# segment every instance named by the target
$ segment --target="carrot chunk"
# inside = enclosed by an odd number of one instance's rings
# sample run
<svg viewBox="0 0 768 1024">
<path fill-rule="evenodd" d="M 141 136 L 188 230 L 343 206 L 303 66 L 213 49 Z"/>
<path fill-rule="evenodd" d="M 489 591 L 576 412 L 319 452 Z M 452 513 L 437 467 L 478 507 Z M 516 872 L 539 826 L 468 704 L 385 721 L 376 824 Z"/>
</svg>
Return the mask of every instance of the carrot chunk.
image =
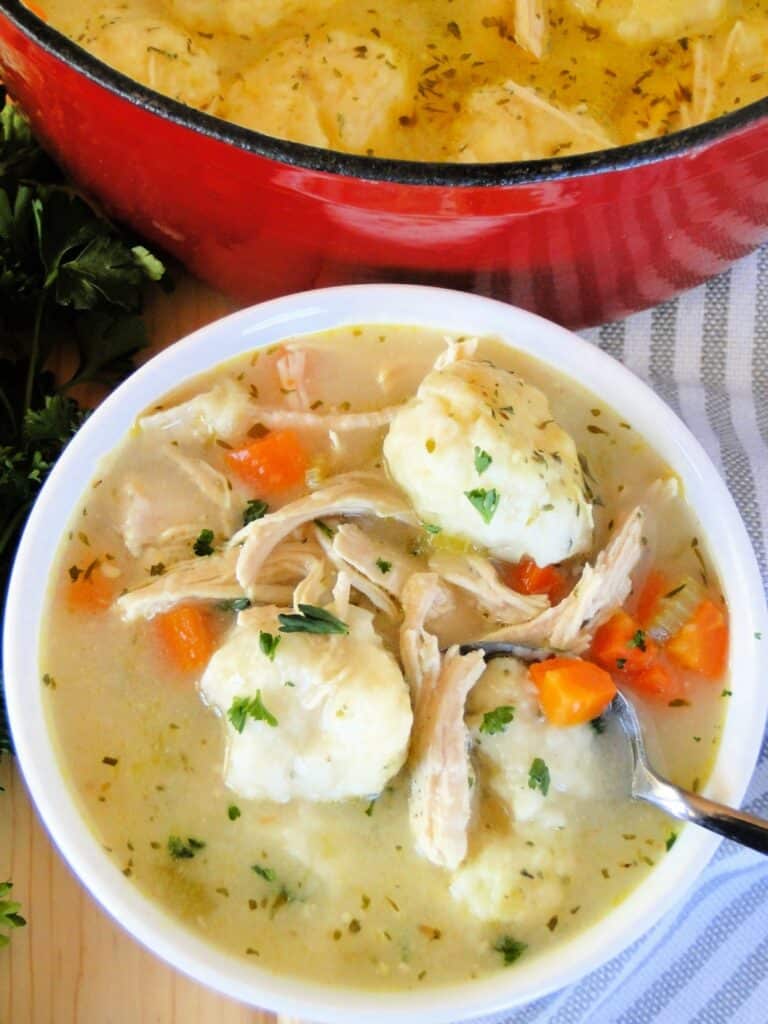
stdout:
<svg viewBox="0 0 768 1024">
<path fill-rule="evenodd" d="M 660 600 L 669 589 L 668 581 L 664 574 L 655 569 L 650 571 L 640 592 L 636 607 L 636 617 L 641 627 L 646 628 L 650 625 L 658 610 Z"/>
<path fill-rule="evenodd" d="M 654 660 L 658 652 L 657 644 L 640 626 L 638 621 L 620 609 L 596 631 L 592 646 L 592 655 L 600 665 L 612 672 L 637 672 L 649 666 Z"/>
<path fill-rule="evenodd" d="M 504 583 L 512 589 L 520 593 L 529 594 L 546 594 L 552 600 L 562 592 L 564 582 L 562 574 L 552 565 L 539 567 L 535 561 L 528 557 L 524 557 L 520 562 L 507 564 L 501 570 L 500 574 Z"/>
<path fill-rule="evenodd" d="M 113 585 L 95 565 L 81 573 L 74 579 L 66 585 L 66 598 L 68 606 L 72 611 L 95 614 L 102 612 L 109 608 L 114 599 Z"/>
<path fill-rule="evenodd" d="M 178 605 L 167 612 L 157 616 L 155 622 L 161 644 L 167 656 L 177 669 L 185 672 L 202 668 L 209 660 L 214 650 L 215 642 L 214 633 L 208 616 L 196 605 Z"/>
<path fill-rule="evenodd" d="M 681 682 L 670 668 L 659 661 L 655 662 L 640 671 L 629 674 L 624 685 L 649 699 L 668 701 L 680 696 L 683 691 Z"/>
<path fill-rule="evenodd" d="M 699 604 L 691 618 L 666 644 L 666 651 L 679 665 L 709 678 L 715 679 L 722 675 L 726 665 L 728 646 L 728 626 L 723 609 L 712 600 L 706 599 Z"/>
<path fill-rule="evenodd" d="M 308 464 L 307 454 L 295 430 L 275 430 L 240 448 L 226 452 L 225 459 L 228 467 L 244 482 L 260 491 L 277 492 L 287 489 L 303 481 Z"/>
<path fill-rule="evenodd" d="M 567 726 L 585 723 L 600 715 L 609 704 L 617 690 L 609 673 L 595 664 L 578 659 L 564 658 L 556 658 L 532 664 L 528 670 L 538 690 L 540 707 L 548 721 L 557 726 Z"/>
</svg>

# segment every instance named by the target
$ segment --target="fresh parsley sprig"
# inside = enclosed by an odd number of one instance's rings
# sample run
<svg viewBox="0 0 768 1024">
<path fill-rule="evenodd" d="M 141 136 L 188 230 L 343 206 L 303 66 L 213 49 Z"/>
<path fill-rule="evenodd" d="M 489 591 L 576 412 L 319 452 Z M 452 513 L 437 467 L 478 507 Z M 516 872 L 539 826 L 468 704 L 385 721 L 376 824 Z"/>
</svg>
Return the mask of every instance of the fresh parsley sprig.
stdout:
<svg viewBox="0 0 768 1024">
<path fill-rule="evenodd" d="M 280 613 L 278 616 L 280 632 L 287 633 L 335 634 L 349 634 L 349 626 L 326 609 L 307 604 L 299 604 L 299 614 L 293 614 Z"/>
</svg>

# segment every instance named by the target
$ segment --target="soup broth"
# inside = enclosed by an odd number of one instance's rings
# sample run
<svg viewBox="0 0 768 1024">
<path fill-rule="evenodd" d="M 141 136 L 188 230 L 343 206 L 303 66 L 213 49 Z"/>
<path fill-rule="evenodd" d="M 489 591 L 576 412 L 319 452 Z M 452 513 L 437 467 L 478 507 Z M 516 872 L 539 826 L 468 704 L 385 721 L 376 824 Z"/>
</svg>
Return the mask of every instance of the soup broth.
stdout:
<svg viewBox="0 0 768 1024">
<path fill-rule="evenodd" d="M 480 977 L 562 942 L 611 911 L 664 858 L 679 829 L 659 812 L 628 800 L 627 744 L 608 716 L 557 727 L 546 719 L 525 666 L 511 658 L 492 661 L 452 712 L 426 707 L 427 670 L 416 679 L 406 644 L 415 640 L 423 667 L 432 637 L 440 649 L 502 629 L 521 630 L 508 602 L 531 602 L 532 615 L 574 593 L 586 561 L 592 564 L 636 506 L 647 509 L 629 597 L 605 602 L 603 624 L 622 602 L 635 623 L 625 654 L 610 663 L 612 677 L 628 687 L 643 714 L 655 763 L 674 781 L 696 788 L 706 780 L 719 739 L 728 686 L 665 655 L 670 689 L 648 687 L 624 662 L 688 628 L 698 604 L 722 605 L 694 514 L 675 490 L 672 473 L 622 416 L 549 367 L 495 340 L 470 341 L 419 328 L 375 325 L 335 330 L 240 356 L 183 386 L 146 413 L 102 466 L 76 512 L 57 557 L 39 661 L 60 760 L 89 824 L 120 870 L 169 913 L 221 948 L 276 971 L 348 986 L 407 988 Z M 573 441 L 583 512 L 595 521 L 579 551 L 556 561 L 557 586 L 546 595 L 509 574 L 510 563 L 468 536 L 441 526 L 451 503 L 435 505 L 433 521 L 414 515 L 403 474 L 417 464 L 418 430 L 406 423 L 413 446 L 404 461 L 396 449 L 398 425 L 427 401 L 424 381 L 454 385 L 461 366 L 472 384 L 496 373 L 520 394 L 517 410 L 493 394 L 485 404 L 495 416 L 523 416 L 523 401 L 547 401 L 552 415 L 535 429 L 560 432 L 559 451 L 532 449 L 554 472 Z M 305 518 L 271 547 L 245 585 L 245 549 L 285 508 L 359 479 L 382 490 L 377 507 Z M 489 444 L 472 455 L 481 488 L 457 493 L 455 503 L 482 530 L 507 513 L 501 475 L 504 451 Z M 409 634 L 406 591 L 393 581 L 403 561 L 444 603 Z M 419 788 L 433 752 L 430 729 L 441 715 L 457 739 L 440 752 L 443 779 L 454 772 L 455 795 Z M 244 479 L 240 452 L 264 451 L 277 437 L 283 447 L 270 477 Z M 380 578 L 340 544 L 370 544 Z M 564 517 L 574 498 L 561 496 L 551 476 L 552 506 L 540 515 Z M 439 456 L 444 438 L 434 417 L 424 450 Z M 474 591 L 464 577 L 473 565 L 496 589 Z M 593 658 L 606 637 L 592 629 L 582 657 Z M 650 608 L 647 583 L 653 571 L 664 576 Z M 322 613 L 324 630 L 306 633 L 306 617 Z M 215 566 L 203 582 L 182 575 Z M 255 640 L 244 663 L 235 648 Z M 291 617 L 301 619 L 299 633 L 284 630 Z M 533 524 L 521 522 L 523 547 Z M 527 473 L 527 454 L 512 467 Z"/>
<path fill-rule="evenodd" d="M 768 57 L 768 7 L 765 0 L 697 0 L 687 3 L 652 0 L 493 0 L 433 0 L 366 7 L 347 0 L 270 0 L 266 3 L 134 0 L 108 5 L 89 0 L 76 4 L 48 0 L 44 7 L 51 22 L 105 62 L 160 92 L 228 120 L 279 137 L 346 152 L 423 161 L 514 161 L 574 154 L 651 138 L 710 119 L 766 96 Z"/>
</svg>

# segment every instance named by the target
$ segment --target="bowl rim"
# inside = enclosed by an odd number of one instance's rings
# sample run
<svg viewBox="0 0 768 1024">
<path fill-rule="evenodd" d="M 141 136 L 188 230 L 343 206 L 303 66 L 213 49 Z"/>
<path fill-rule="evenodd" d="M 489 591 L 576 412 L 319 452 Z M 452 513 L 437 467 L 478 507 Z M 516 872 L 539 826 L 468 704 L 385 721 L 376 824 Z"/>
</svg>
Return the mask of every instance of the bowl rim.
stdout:
<svg viewBox="0 0 768 1024">
<path fill-rule="evenodd" d="M 49 834 L 80 880 L 107 912 L 147 948 L 191 977 L 248 1004 L 317 1021 L 390 1024 L 418 1019 L 425 1024 L 444 1024 L 520 1005 L 579 979 L 619 953 L 650 928 L 686 892 L 715 851 L 720 839 L 699 829 L 684 828 L 671 851 L 616 909 L 555 949 L 485 979 L 413 992 L 390 992 L 333 987 L 295 977 L 279 976 L 213 947 L 144 896 L 103 850 L 59 765 L 47 719 L 37 648 L 49 570 L 59 547 L 50 543 L 53 522 L 60 537 L 97 470 L 96 463 L 125 435 L 137 415 L 170 390 L 241 352 L 337 325 L 400 323 L 494 334 L 598 394 L 622 394 L 622 415 L 644 426 L 637 432 L 663 453 L 710 522 L 702 535 L 718 542 L 707 546 L 721 576 L 731 615 L 733 634 L 730 663 L 733 690 L 747 699 L 729 702 L 721 744 L 705 793 L 738 805 L 755 768 L 768 706 L 768 690 L 760 686 L 757 632 L 768 636 L 768 618 L 760 575 L 744 526 L 728 490 L 696 439 L 655 393 L 622 364 L 564 328 L 525 311 L 481 296 L 413 285 L 352 285 L 301 293 L 264 302 L 206 325 L 154 356 L 113 392 L 86 422 L 55 465 L 32 510 L 17 553 L 8 592 L 3 640 L 9 720 L 26 784 Z"/>
<path fill-rule="evenodd" d="M 768 96 L 717 118 L 660 137 L 585 154 L 523 161 L 488 163 L 444 163 L 353 155 L 274 137 L 220 119 L 165 96 L 137 82 L 97 58 L 37 16 L 19 0 L 0 0 L 0 17 L 5 16 L 20 31 L 47 52 L 119 98 L 169 122 L 215 141 L 270 160 L 320 173 L 388 184 L 460 188 L 517 186 L 574 179 L 615 171 L 622 171 L 693 153 L 768 120 Z"/>
</svg>

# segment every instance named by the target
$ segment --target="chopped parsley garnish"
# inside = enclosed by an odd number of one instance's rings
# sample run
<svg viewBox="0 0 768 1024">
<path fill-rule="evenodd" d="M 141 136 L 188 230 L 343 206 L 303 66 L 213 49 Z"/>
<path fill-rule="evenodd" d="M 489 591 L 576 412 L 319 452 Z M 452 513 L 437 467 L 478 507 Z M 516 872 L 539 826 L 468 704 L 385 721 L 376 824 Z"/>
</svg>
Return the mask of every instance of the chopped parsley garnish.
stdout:
<svg viewBox="0 0 768 1024">
<path fill-rule="evenodd" d="M 203 529 L 196 540 L 193 545 L 194 554 L 199 557 L 211 556 L 214 552 L 213 544 L 214 534 L 212 530 L 208 529 Z"/>
<path fill-rule="evenodd" d="M 732 695 L 732 691 L 731 690 L 726 688 L 727 689 L 723 689 L 721 693 L 721 697 L 728 697 Z"/>
<path fill-rule="evenodd" d="M 149 569 L 149 573 L 151 577 L 161 576 L 165 573 L 166 567 L 164 563 L 160 562 L 151 565 Z"/>
<path fill-rule="evenodd" d="M 687 584 L 684 582 L 678 586 L 663 595 L 664 599 L 669 599 L 675 596 L 680 593 L 685 589 Z"/>
<path fill-rule="evenodd" d="M 373 797 L 369 802 L 364 812 L 366 816 L 371 817 L 373 813 L 374 808 L 377 801 L 378 797 Z"/>
<path fill-rule="evenodd" d="M 678 834 L 674 832 L 670 832 L 670 833 L 666 840 L 665 845 L 667 851 L 671 850 L 676 841 Z"/>
<path fill-rule="evenodd" d="M 113 767 L 117 766 L 119 762 L 117 757 L 110 756 L 104 756 L 102 759 L 102 763 L 108 766 Z"/>
<path fill-rule="evenodd" d="M 259 864 L 252 865 L 252 869 L 255 873 L 269 882 L 274 882 L 276 879 L 276 873 L 274 869 L 268 867 L 264 867 Z"/>
<path fill-rule="evenodd" d="M 627 660 L 626 658 L 616 658 L 616 666 L 618 670 L 622 670 L 625 668 Z"/>
<path fill-rule="evenodd" d="M 227 814 L 230 821 L 234 821 L 238 819 L 241 815 L 241 811 L 237 805 L 232 804 L 228 806 Z"/>
<path fill-rule="evenodd" d="M 547 796 L 550 786 L 550 775 L 548 767 L 544 760 L 538 757 L 533 759 L 529 771 L 528 785 L 530 789 L 539 789 L 544 796 Z"/>
<path fill-rule="evenodd" d="M 590 720 L 590 724 L 595 733 L 599 735 L 605 732 L 606 725 L 604 719 L 600 716 Z"/>
<path fill-rule="evenodd" d="M 313 521 L 315 524 L 321 531 L 325 536 L 331 539 L 333 538 L 335 534 L 333 529 L 327 525 L 322 519 L 317 519 Z"/>
<path fill-rule="evenodd" d="M 474 467 L 478 474 L 481 475 L 486 471 L 493 461 L 491 455 L 486 451 L 475 445 L 474 450 Z"/>
<path fill-rule="evenodd" d="M 349 634 L 349 626 L 327 610 L 319 607 L 307 604 L 299 604 L 299 614 L 290 614 L 280 613 L 278 617 L 281 633 L 338 634 Z"/>
<path fill-rule="evenodd" d="M 514 706 L 504 705 L 498 707 L 491 711 L 485 713 L 479 729 L 480 733 L 485 733 L 491 735 L 505 731 L 506 726 L 513 721 L 515 712 Z"/>
<path fill-rule="evenodd" d="M 249 598 L 245 597 L 241 597 L 219 602 L 217 606 L 221 611 L 238 612 L 244 611 L 251 607 L 251 602 Z"/>
<path fill-rule="evenodd" d="M 259 519 L 263 518 L 268 511 L 269 505 L 261 499 L 252 499 L 248 501 L 243 513 L 242 520 L 244 526 Z"/>
<path fill-rule="evenodd" d="M 499 502 L 499 495 L 495 488 L 489 490 L 478 488 L 463 493 L 478 512 L 486 524 L 490 523 L 497 509 Z"/>
<path fill-rule="evenodd" d="M 172 835 L 168 837 L 167 847 L 168 851 L 172 858 L 177 859 L 193 859 L 197 852 L 204 848 L 206 844 L 202 841 L 193 837 L 187 837 L 186 842 L 176 835 Z"/>
<path fill-rule="evenodd" d="M 392 568 L 392 563 L 382 558 L 377 558 L 375 564 L 384 575 L 390 572 Z"/>
<path fill-rule="evenodd" d="M 259 645 L 262 652 L 268 657 L 270 661 L 274 661 L 276 651 L 281 641 L 281 637 L 264 631 L 260 631 L 259 636 Z"/>
<path fill-rule="evenodd" d="M 228 711 L 227 715 L 234 729 L 239 733 L 243 732 L 247 719 L 250 717 L 257 721 L 262 721 L 271 727 L 275 727 L 279 724 L 277 718 L 263 705 L 260 689 L 253 698 L 243 697 L 235 697 Z"/>
<path fill-rule="evenodd" d="M 516 940 L 509 936 L 502 936 L 493 947 L 495 951 L 501 954 L 505 965 L 510 965 L 518 960 L 528 947 L 526 943 Z"/>
<path fill-rule="evenodd" d="M 10 936 L 2 933 L 12 929 L 25 926 L 26 920 L 20 915 L 21 904 L 8 898 L 13 887 L 10 881 L 0 884 L 0 948 L 7 946 L 10 941 Z"/>
<path fill-rule="evenodd" d="M 435 524 L 425 522 L 422 524 L 425 531 L 429 533 L 434 535 L 438 534 L 442 532 L 442 528 Z"/>
<path fill-rule="evenodd" d="M 643 629 L 638 629 L 627 643 L 627 646 L 631 648 L 636 648 L 645 653 L 647 647 L 646 642 L 646 635 Z"/>
</svg>

